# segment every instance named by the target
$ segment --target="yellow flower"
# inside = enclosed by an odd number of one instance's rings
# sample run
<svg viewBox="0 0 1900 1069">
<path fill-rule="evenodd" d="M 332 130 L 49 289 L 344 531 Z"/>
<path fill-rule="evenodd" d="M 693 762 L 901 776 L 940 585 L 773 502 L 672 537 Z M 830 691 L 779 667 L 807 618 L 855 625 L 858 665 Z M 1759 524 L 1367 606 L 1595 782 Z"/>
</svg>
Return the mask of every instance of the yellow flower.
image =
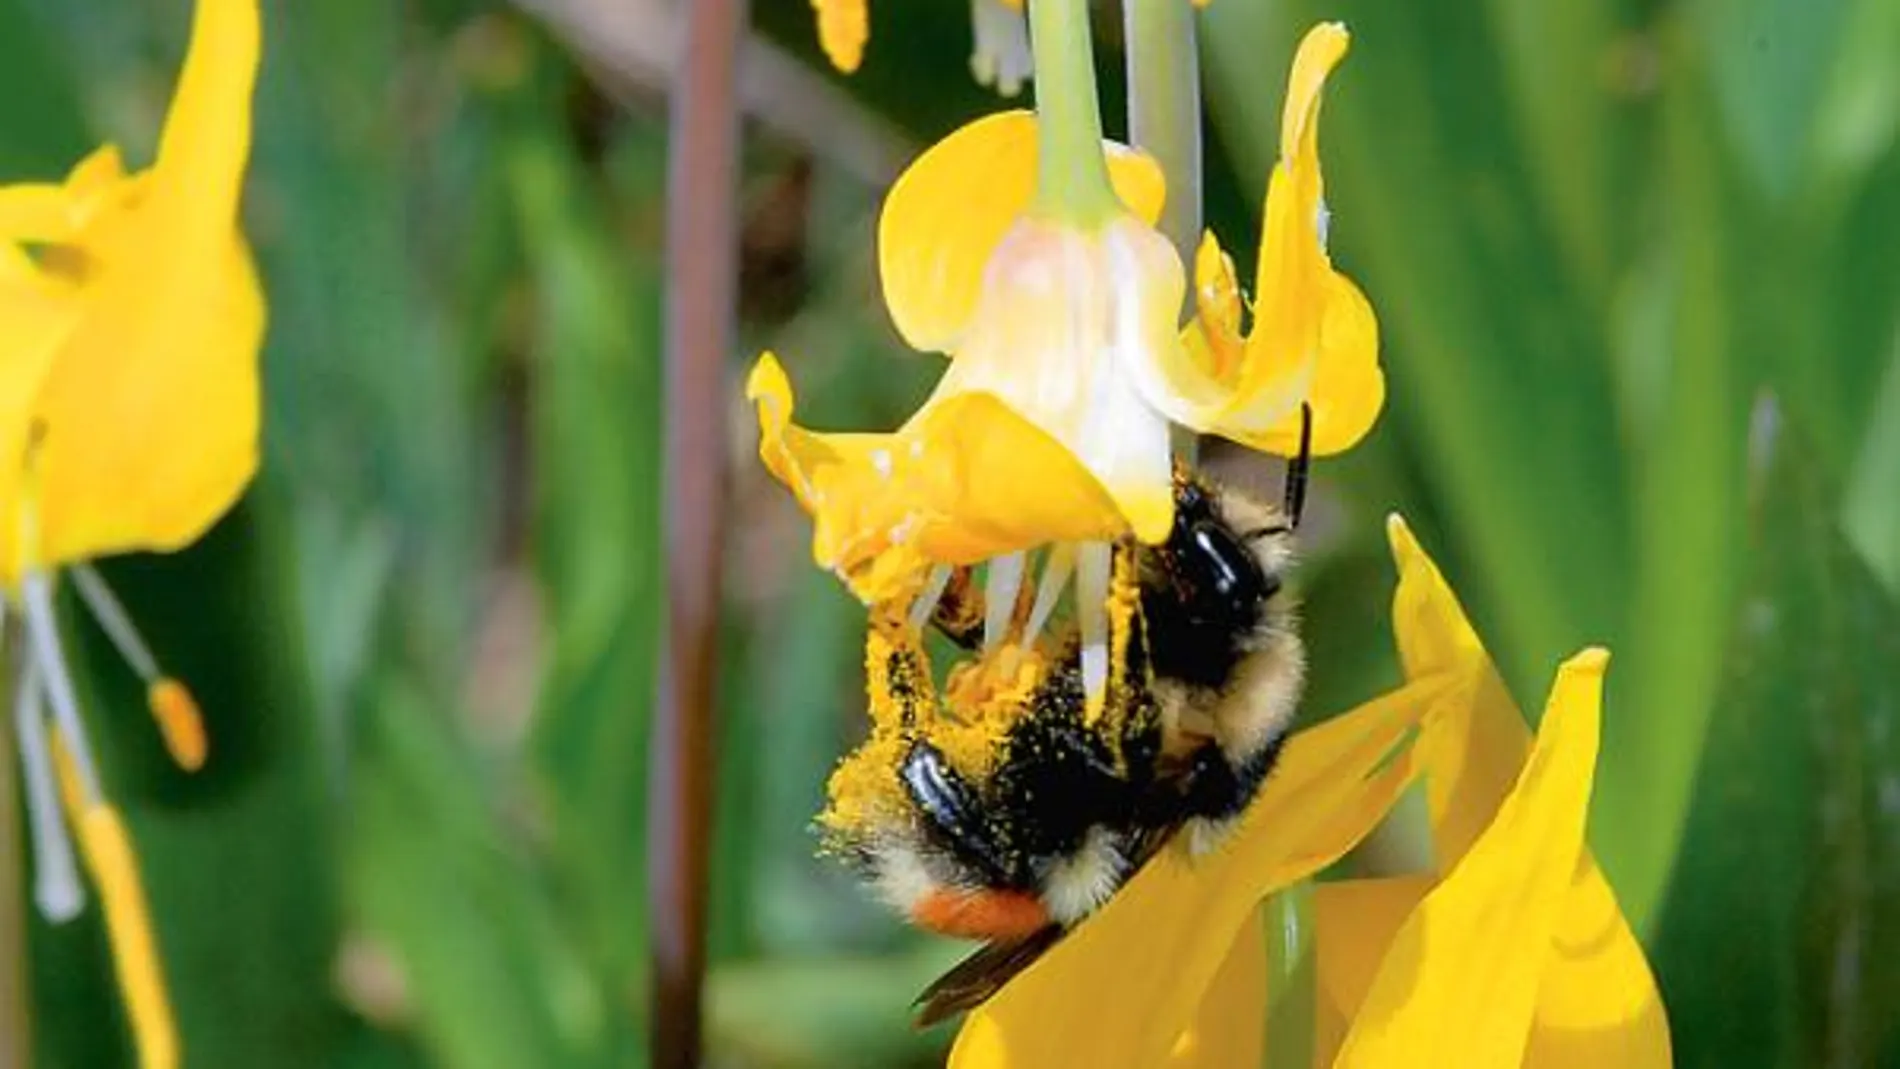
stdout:
<svg viewBox="0 0 1900 1069">
<path fill-rule="evenodd" d="M 1416 747 L 1424 774 L 1440 876 L 1346 881 L 1318 889 L 1319 979 L 1330 1033 L 1346 1022 L 1335 1065 L 1582 1066 L 1667 1067 L 1672 1055 L 1664 1007 L 1640 947 L 1582 837 L 1596 751 L 1601 679 L 1608 655 L 1589 650 L 1566 663 L 1555 684 L 1535 741 L 1450 588 L 1403 524 L 1394 521 L 1389 534 L 1401 577 L 1393 613 L 1406 672 L 1455 676 L 1456 691 L 1426 723 Z"/>
<path fill-rule="evenodd" d="M 1258 905 L 1266 895 L 1323 867 L 1363 836 L 1419 771 L 1426 779 L 1444 875 L 1321 884 L 1318 899 L 1321 1064 L 1453 1066 L 1578 1065 L 1667 1066 L 1667 1022 L 1642 953 L 1582 843 L 1596 744 L 1604 652 L 1585 650 L 1561 669 L 1535 746 L 1447 585 L 1396 518 L 1391 537 L 1400 576 L 1393 618 L 1409 683 L 1391 695 L 1297 735 L 1232 843 L 1212 857 L 1193 863 L 1175 849 L 1164 851 L 1099 912 L 966 1020 L 950 1059 L 959 1068 L 1068 1063 L 1115 1066 L 1260 1064 L 1266 979 Z"/>
<path fill-rule="evenodd" d="M 1039 151 L 1035 116 L 1011 111 L 972 122 L 930 149 L 898 179 L 885 203 L 879 225 L 880 274 L 894 325 L 913 348 L 955 354 L 935 392 L 905 426 L 892 435 L 815 435 L 792 424 L 792 389 L 774 360 L 762 361 L 748 391 L 760 408 L 762 458 L 815 515 L 814 556 L 870 601 L 906 592 L 923 564 L 966 564 L 1053 543 L 1099 541 L 1127 533 L 1157 543 L 1172 522 L 1170 422 L 1252 444 L 1284 447 L 1303 400 L 1316 404 L 1316 436 L 1337 449 L 1360 434 L 1378 407 L 1376 336 L 1370 310 L 1351 283 L 1331 270 L 1318 230 L 1317 111 L 1321 84 L 1346 47 L 1343 27 L 1317 26 L 1302 45 L 1289 90 L 1291 164 L 1282 164 L 1271 186 L 1255 333 L 1246 339 L 1177 325 L 1185 281 L 1179 258 L 1152 226 L 1164 194 L 1159 170 L 1146 157 L 1109 143 L 1110 177 L 1123 207 L 1090 226 L 1045 218 L 1034 209 Z M 1355 394 L 1337 404 L 1311 397 L 1315 366 L 1347 369 L 1334 384 Z M 1238 330 L 1238 292 L 1232 286 L 1224 304 Z M 1343 435 L 1335 410 L 1349 412 L 1359 429 Z M 1305 227 L 1289 221 L 1307 204 Z"/>
<path fill-rule="evenodd" d="M 918 349 L 959 352 L 933 394 L 903 428 L 891 434 L 817 434 L 792 425 L 793 393 L 776 360 L 767 353 L 753 373 L 747 393 L 759 406 L 761 458 L 815 516 L 814 559 L 846 579 L 867 602 L 902 593 L 924 563 L 969 564 L 1053 541 L 1108 540 L 1133 526 L 1151 541 L 1165 536 L 1171 508 L 1166 422 L 1146 405 L 1116 367 L 1126 349 L 1171 345 L 1183 280 L 1166 242 L 1142 223 L 1160 211 L 1161 179 L 1152 161 L 1117 145 L 1109 148 L 1109 170 L 1118 195 L 1136 211 L 1090 234 L 1028 218 L 1038 156 L 1034 118 L 1024 112 L 1005 112 L 972 122 L 929 150 L 899 178 L 886 201 L 880 223 L 880 265 L 889 307 L 900 332 Z M 1143 270 L 1174 271 L 1172 288 L 1145 288 L 1144 276 L 1115 278 L 1095 250 L 1105 245 Z M 1070 306 L 1091 309 L 1092 316 L 1051 314 Z"/>
<path fill-rule="evenodd" d="M 187 769 L 203 763 L 206 739 L 189 692 L 164 674 L 118 602 L 86 561 L 127 550 L 172 550 L 190 543 L 230 508 L 256 470 L 259 409 L 257 363 L 264 322 L 263 298 L 236 216 L 250 138 L 250 100 L 259 54 L 259 18 L 255 0 L 199 0 L 186 59 L 152 168 L 128 175 L 111 145 L 80 161 L 63 182 L 0 187 L 0 474 L 0 583 L 26 631 L 15 711 L 34 832 L 37 904 L 54 921 L 74 916 L 84 901 L 54 782 L 66 783 L 66 807 L 102 898 L 143 1066 L 174 1066 L 178 1051 L 133 857 L 117 814 L 105 800 L 59 642 L 52 600 L 53 578 L 63 567 L 100 625 L 147 684 L 149 704 L 171 753 Z"/>
<path fill-rule="evenodd" d="M 973 37 L 971 72 L 979 84 L 992 87 L 1005 96 L 1015 96 L 1034 71 L 1021 0 L 970 0 Z M 869 35 L 868 0 L 811 0 L 822 50 L 839 72 L 854 73 L 860 65 Z"/>
</svg>

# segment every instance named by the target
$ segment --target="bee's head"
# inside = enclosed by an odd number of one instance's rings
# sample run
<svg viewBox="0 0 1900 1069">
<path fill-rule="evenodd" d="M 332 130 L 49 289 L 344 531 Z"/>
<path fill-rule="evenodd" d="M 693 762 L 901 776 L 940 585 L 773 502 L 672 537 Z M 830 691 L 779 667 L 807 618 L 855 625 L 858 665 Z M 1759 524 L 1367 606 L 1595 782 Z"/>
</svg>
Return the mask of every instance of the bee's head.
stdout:
<svg viewBox="0 0 1900 1069">
<path fill-rule="evenodd" d="M 1267 602 L 1279 592 L 1291 549 L 1291 529 L 1278 511 L 1234 494 L 1221 494 L 1197 478 L 1184 476 L 1177 482 L 1174 524 L 1164 555 L 1172 584 L 1191 616 L 1205 622 L 1245 626 L 1260 617 Z"/>
</svg>

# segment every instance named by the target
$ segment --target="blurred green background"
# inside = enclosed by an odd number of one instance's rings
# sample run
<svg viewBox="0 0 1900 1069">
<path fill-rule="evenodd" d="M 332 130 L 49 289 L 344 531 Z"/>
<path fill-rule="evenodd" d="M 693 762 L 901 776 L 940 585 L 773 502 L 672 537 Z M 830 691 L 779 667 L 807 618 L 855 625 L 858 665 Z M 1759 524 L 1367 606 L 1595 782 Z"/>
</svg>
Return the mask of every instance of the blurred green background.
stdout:
<svg viewBox="0 0 1900 1069">
<path fill-rule="evenodd" d="M 1316 473 L 1321 533 L 1304 577 L 1314 664 L 1311 716 L 1342 709 L 1393 681 L 1381 514 L 1402 509 L 1453 578 L 1527 708 L 1536 709 L 1559 656 L 1598 640 L 1617 651 L 1590 835 L 1659 972 L 1682 1066 L 1900 1066 L 1900 18 L 1897 0 L 1218 0 L 1203 18 L 1210 124 L 1209 217 L 1230 249 L 1251 249 L 1292 43 L 1311 20 L 1344 18 L 1355 34 L 1322 123 L 1335 256 L 1379 309 L 1391 402 L 1368 444 Z M 130 680 L 90 626 L 74 626 L 109 784 L 138 842 L 191 1066 L 624 1066 L 644 1058 L 644 747 L 659 606 L 657 362 L 669 5 L 638 0 L 269 0 L 247 220 L 271 294 L 264 471 L 242 506 L 190 551 L 106 567 L 169 667 L 194 685 L 211 726 L 212 763 L 194 777 L 170 769 Z M 737 376 L 758 346 L 783 353 L 814 425 L 892 427 L 927 389 L 936 358 L 906 355 L 877 303 L 871 241 L 879 188 L 909 153 L 995 103 L 967 78 L 967 3 L 876 0 L 866 68 L 844 81 L 818 61 L 805 0 L 759 0 L 744 182 L 743 352 L 733 353 L 732 462 L 708 1045 L 717 1065 L 928 1065 L 948 1039 L 907 1030 L 906 1002 L 958 949 L 906 933 L 811 853 L 822 778 L 858 723 L 860 612 L 807 561 L 804 519 L 757 467 Z M 147 160 L 189 26 L 187 0 L 0 0 L 0 177 L 52 178 L 103 138 Z M 57 930 L 18 912 L 0 918 L 0 949 L 28 948 L 30 1042 L 36 1066 L 114 1066 L 130 1061 L 97 909 Z M 1104 90 L 1119 93 L 1118 19 L 1103 6 Z M 23 859 L 15 827 L 0 868 L 17 897 Z"/>
</svg>

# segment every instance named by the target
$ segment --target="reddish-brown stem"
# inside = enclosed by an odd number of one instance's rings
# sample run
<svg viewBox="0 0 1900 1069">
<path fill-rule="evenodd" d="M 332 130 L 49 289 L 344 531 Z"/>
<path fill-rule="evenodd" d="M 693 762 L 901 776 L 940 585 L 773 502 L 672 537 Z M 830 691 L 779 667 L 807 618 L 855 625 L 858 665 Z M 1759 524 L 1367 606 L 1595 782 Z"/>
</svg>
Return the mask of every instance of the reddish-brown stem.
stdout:
<svg viewBox="0 0 1900 1069">
<path fill-rule="evenodd" d="M 725 358 L 733 345 L 737 276 L 737 164 L 739 137 L 735 63 L 747 19 L 746 0 L 694 0 L 685 6 L 684 60 L 673 86 L 670 111 L 665 327 L 665 451 L 666 613 L 650 757 L 648 815 L 649 923 L 652 953 L 651 1050 L 654 1069 L 688 1069 L 701 1061 L 701 988 L 705 965 L 705 934 L 714 751 L 714 684 L 723 521 Z"/>
</svg>

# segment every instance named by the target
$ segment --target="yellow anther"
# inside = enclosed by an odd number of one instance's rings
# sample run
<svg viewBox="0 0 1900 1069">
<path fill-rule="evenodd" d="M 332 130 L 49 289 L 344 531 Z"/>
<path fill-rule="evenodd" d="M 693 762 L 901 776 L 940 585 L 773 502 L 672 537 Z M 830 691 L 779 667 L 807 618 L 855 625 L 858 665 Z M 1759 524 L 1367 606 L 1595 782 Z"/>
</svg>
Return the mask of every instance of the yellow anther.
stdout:
<svg viewBox="0 0 1900 1069">
<path fill-rule="evenodd" d="M 834 66 L 841 72 L 852 73 L 859 67 L 868 35 L 868 16 L 866 0 L 810 0 L 816 16 L 821 47 Z"/>
<path fill-rule="evenodd" d="M 159 728 L 167 749 L 174 761 L 183 769 L 194 772 L 202 768 L 207 758 L 208 741 L 199 709 L 189 690 L 181 683 L 168 677 L 160 677 L 148 686 L 148 706 Z"/>
<path fill-rule="evenodd" d="M 133 1034 L 140 1069 L 176 1069 L 180 1062 L 180 1045 L 135 855 L 118 812 L 101 800 L 87 801 L 64 737 L 54 733 L 53 750 L 67 811 L 76 828 L 85 864 L 99 893 L 122 997 Z"/>
</svg>

